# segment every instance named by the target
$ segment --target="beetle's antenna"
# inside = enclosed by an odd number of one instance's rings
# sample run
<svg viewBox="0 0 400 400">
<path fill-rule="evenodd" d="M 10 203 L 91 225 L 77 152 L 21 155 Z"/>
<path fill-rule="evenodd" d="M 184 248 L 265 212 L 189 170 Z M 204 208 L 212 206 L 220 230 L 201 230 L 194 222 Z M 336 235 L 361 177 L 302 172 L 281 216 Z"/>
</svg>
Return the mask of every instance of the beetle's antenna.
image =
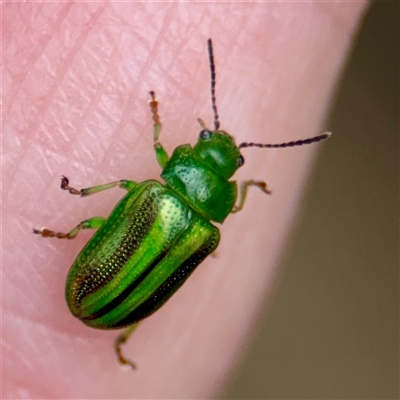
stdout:
<svg viewBox="0 0 400 400">
<path fill-rule="evenodd" d="M 311 138 L 310 138 L 287 142 L 276 144 L 269 144 L 251 143 L 253 142 L 248 143 L 246 142 L 239 144 L 239 148 L 253 147 L 266 148 L 281 148 L 298 146 L 305 145 L 321 141 L 322 140 L 329 138 L 331 136 L 331 132 L 326 132 L 322 134 Z"/>
<path fill-rule="evenodd" d="M 216 103 L 215 91 L 216 77 L 214 60 L 212 42 L 211 38 L 210 40 L 209 38 L 207 42 L 208 46 L 209 60 L 210 65 L 211 81 L 211 95 L 212 107 L 214 114 L 214 129 L 218 131 L 220 124 L 218 119 L 218 115 Z"/>
</svg>

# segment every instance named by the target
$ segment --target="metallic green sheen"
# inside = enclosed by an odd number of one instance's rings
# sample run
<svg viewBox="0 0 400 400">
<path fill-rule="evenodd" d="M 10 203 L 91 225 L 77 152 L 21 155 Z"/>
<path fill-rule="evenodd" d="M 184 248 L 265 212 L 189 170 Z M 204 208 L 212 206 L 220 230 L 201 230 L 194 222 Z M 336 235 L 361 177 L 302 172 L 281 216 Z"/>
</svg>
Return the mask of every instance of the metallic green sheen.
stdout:
<svg viewBox="0 0 400 400">
<path fill-rule="evenodd" d="M 225 131 L 212 131 L 207 139 L 203 138 L 200 136 L 198 141 L 194 147 L 194 152 L 198 158 L 199 158 L 215 172 L 227 180 L 235 173 L 239 166 L 238 161 L 241 156 L 238 148 L 235 143 L 234 138 Z"/>
<path fill-rule="evenodd" d="M 236 182 L 229 182 L 221 175 L 214 170 L 209 164 L 199 157 L 196 154 L 191 146 L 187 144 L 179 146 L 175 149 L 170 159 L 162 172 L 161 176 L 165 181 L 169 187 L 183 196 L 187 201 L 199 214 L 203 215 L 206 219 L 222 223 L 232 210 L 236 200 L 237 194 L 237 186 Z"/>
<path fill-rule="evenodd" d="M 156 181 L 150 180 L 139 184 L 126 194 L 77 257 L 68 275 L 66 289 L 66 299 L 71 312 L 89 326 L 101 329 L 121 328 L 143 319 L 161 307 L 184 282 L 199 263 L 216 249 L 219 241 L 219 230 L 187 203 L 181 195 Z"/>
</svg>

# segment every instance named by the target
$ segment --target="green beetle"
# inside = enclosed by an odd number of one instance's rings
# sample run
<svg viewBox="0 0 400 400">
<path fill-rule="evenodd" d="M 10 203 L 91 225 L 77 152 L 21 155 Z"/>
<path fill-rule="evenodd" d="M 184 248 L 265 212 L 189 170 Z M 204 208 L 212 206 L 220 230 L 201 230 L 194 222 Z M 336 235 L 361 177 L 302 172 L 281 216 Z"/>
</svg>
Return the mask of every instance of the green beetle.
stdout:
<svg viewBox="0 0 400 400">
<path fill-rule="evenodd" d="M 63 176 L 61 180 L 61 189 L 82 197 L 118 186 L 128 191 L 107 218 L 95 217 L 83 221 L 67 234 L 44 229 L 32 231 L 42 236 L 72 239 L 83 229 L 98 229 L 77 257 L 69 272 L 66 285 L 66 301 L 73 315 L 90 327 L 101 329 L 111 329 L 128 328 L 115 340 L 115 349 L 120 364 L 136 368 L 135 364 L 123 356 L 121 346 L 130 336 L 140 321 L 156 311 L 172 296 L 201 262 L 217 248 L 220 237 L 219 230 L 210 221 L 222 223 L 229 214 L 240 211 L 244 204 L 248 188 L 254 185 L 269 195 L 266 183 L 252 180 L 243 182 L 238 190 L 236 182 L 229 180 L 244 161 L 239 149 L 252 146 L 270 148 L 294 146 L 317 142 L 328 137 L 329 133 L 303 140 L 278 144 L 243 143 L 237 146 L 232 136 L 220 129 L 215 98 L 215 69 L 211 39 L 208 39 L 208 47 L 211 75 L 211 97 L 214 114 L 214 130 L 208 130 L 202 120 L 198 120 L 202 128 L 198 141 L 194 147 L 187 144 L 177 147 L 170 158 L 158 140 L 161 126 L 155 94 L 151 92 L 150 106 L 154 122 L 154 145 L 157 161 L 163 170 L 161 176 L 166 184 L 151 180 L 140 183 L 124 180 L 78 190 L 70 187 L 68 179 Z"/>
</svg>

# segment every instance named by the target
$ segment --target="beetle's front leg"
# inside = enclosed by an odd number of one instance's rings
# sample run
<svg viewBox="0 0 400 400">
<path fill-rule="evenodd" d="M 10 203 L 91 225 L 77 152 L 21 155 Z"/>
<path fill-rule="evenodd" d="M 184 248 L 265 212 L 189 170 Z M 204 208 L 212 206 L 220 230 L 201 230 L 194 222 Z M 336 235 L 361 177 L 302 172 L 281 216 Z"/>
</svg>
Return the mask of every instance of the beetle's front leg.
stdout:
<svg viewBox="0 0 400 400">
<path fill-rule="evenodd" d="M 122 352 L 121 345 L 127 342 L 127 341 L 132 334 L 136 329 L 138 327 L 139 323 L 137 323 L 139 322 L 135 323 L 130 326 L 125 330 L 116 338 L 114 346 L 118 361 L 122 366 L 129 366 L 133 369 L 136 369 L 136 364 L 123 356 Z"/>
<path fill-rule="evenodd" d="M 95 217 L 85 220 L 80 223 L 68 233 L 55 232 L 45 228 L 41 229 L 42 230 L 33 229 L 33 233 L 41 235 L 43 237 L 56 237 L 60 239 L 72 239 L 76 237 L 78 233 L 82 229 L 96 229 L 100 227 L 106 219 L 102 217 Z"/>
<path fill-rule="evenodd" d="M 272 192 L 271 191 L 267 189 L 267 185 L 265 182 L 261 181 L 247 180 L 249 181 L 245 181 L 240 184 L 239 193 L 239 204 L 235 205 L 231 213 L 235 213 L 241 211 L 243 208 L 246 199 L 248 188 L 251 186 L 255 186 L 260 188 L 264 193 L 268 194 L 272 194 Z"/>
<path fill-rule="evenodd" d="M 158 112 L 158 101 L 156 100 L 154 91 L 150 91 L 151 100 L 149 103 L 154 123 L 153 139 L 154 143 L 154 148 L 156 155 L 157 161 L 162 168 L 164 168 L 168 161 L 169 157 L 167 153 L 161 144 L 158 139 L 162 126 Z"/>
</svg>

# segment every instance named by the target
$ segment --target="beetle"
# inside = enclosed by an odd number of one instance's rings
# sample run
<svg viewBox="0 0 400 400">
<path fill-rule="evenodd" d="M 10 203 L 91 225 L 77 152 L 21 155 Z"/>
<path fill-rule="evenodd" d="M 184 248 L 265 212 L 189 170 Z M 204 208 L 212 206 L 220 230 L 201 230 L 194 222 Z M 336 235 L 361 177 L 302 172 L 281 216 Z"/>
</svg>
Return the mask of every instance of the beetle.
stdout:
<svg viewBox="0 0 400 400">
<path fill-rule="evenodd" d="M 331 134 L 327 133 L 307 139 L 277 144 L 243 143 L 236 145 L 233 136 L 220 129 L 215 93 L 216 77 L 212 43 L 210 38 L 207 42 L 211 77 L 211 101 L 214 117 L 214 130 L 208 129 L 202 120 L 198 119 L 201 129 L 197 143 L 193 147 L 189 144 L 179 145 L 170 157 L 159 141 L 161 125 L 155 93 L 151 90 L 149 103 L 153 121 L 154 148 L 157 161 L 162 169 L 161 177 L 165 184 L 150 179 L 141 183 L 129 180 L 121 180 L 97 186 L 80 189 L 70 188 L 68 178 L 62 175 L 60 188 L 72 194 L 83 197 L 116 187 L 127 190 L 127 194 L 119 202 L 107 218 L 95 217 L 82 221 L 68 233 L 61 233 L 44 228 L 33 232 L 42 236 L 73 239 L 81 229 L 98 229 L 77 257 L 68 274 L 65 293 L 67 304 L 72 314 L 88 326 L 99 329 L 127 329 L 115 339 L 114 347 L 119 363 L 135 369 L 136 365 L 123 355 L 121 348 L 136 328 L 139 322 L 159 309 L 179 288 L 201 262 L 217 248 L 220 238 L 219 230 L 213 223 L 223 223 L 229 214 L 238 212 L 243 208 L 249 187 L 254 186 L 269 194 L 266 182 L 250 180 L 245 181 L 238 187 L 237 182 L 228 180 L 245 163 L 239 149 L 249 147 L 272 148 L 283 148 L 314 143 L 327 138 Z"/>
</svg>

